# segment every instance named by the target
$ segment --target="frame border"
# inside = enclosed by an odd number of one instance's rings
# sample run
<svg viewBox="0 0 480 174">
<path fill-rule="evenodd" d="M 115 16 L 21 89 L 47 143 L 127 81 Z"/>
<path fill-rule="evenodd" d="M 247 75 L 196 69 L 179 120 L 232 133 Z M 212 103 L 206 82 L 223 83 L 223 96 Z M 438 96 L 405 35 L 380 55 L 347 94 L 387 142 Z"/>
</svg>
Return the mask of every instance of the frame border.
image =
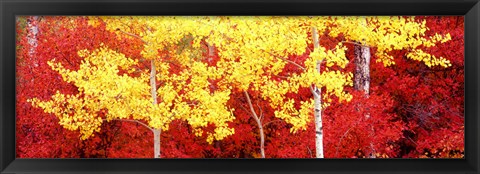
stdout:
<svg viewBox="0 0 480 174">
<path fill-rule="evenodd" d="M 88 0 L 0 0 L 0 56 L 0 173 L 185 173 L 303 173 L 395 173 L 399 174 L 408 173 L 457 173 L 468 174 L 479 173 L 480 164 L 479 125 L 479 85 L 480 73 L 479 69 L 480 47 L 480 5 L 479 0 L 335 0 L 234 0 L 227 1 L 217 0 L 104 0 L 100 1 Z M 465 149 L 466 153 L 464 159 L 16 159 L 15 154 L 15 45 L 15 19 L 17 15 L 427 15 L 463 15 L 465 19 L 465 94 Z"/>
</svg>

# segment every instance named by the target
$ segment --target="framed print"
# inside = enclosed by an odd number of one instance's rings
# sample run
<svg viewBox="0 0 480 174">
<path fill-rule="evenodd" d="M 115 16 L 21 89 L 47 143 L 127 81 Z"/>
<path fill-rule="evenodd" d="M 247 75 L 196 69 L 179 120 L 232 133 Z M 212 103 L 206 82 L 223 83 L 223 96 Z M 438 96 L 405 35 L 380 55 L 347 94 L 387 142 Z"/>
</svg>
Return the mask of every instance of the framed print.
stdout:
<svg viewBox="0 0 480 174">
<path fill-rule="evenodd" d="M 478 148 L 478 56 L 480 6 L 476 0 L 458 2 L 451 0 L 431 1 L 203 1 L 36 1 L 1 1 L 2 25 L 0 109 L 0 167 L 2 173 L 323 173 L 479 173 Z"/>
</svg>

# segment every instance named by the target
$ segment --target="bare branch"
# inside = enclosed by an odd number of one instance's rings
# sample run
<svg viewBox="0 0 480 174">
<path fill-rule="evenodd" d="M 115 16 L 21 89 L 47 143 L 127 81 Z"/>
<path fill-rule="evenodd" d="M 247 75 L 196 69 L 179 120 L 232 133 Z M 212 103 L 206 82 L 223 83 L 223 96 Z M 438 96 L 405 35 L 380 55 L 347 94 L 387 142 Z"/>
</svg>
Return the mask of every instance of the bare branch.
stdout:
<svg viewBox="0 0 480 174">
<path fill-rule="evenodd" d="M 315 97 L 320 97 L 315 91 L 311 85 L 310 88 L 310 89 L 312 93 Z"/>
<path fill-rule="evenodd" d="M 361 116 L 353 126 L 349 127 L 349 129 L 347 129 L 347 130 L 342 136 L 337 144 L 335 155 L 335 157 L 336 157 L 338 153 L 339 147 L 342 141 L 346 136 L 350 130 L 354 127 L 361 121 L 362 117 Z"/>
<path fill-rule="evenodd" d="M 298 64 L 294 62 L 287 59 L 282 58 L 278 57 L 276 58 L 283 60 L 292 64 L 298 67 L 303 70 L 307 70 L 305 68 Z"/>
<path fill-rule="evenodd" d="M 407 136 L 408 139 L 417 146 L 419 145 L 412 139 L 410 138 L 412 137 Z"/>
<path fill-rule="evenodd" d="M 294 62 L 287 59 L 282 58 L 275 56 L 274 57 L 287 62 L 292 64 L 298 67 L 303 70 L 307 70 L 305 68 L 298 64 Z"/>
<path fill-rule="evenodd" d="M 154 131 L 151 127 L 144 123 L 137 120 L 125 119 L 111 119 L 117 121 L 121 121 L 130 122 L 137 123 L 145 127 L 151 131 L 153 132 Z M 109 120 L 103 119 L 101 120 L 106 121 L 107 121 Z"/>
<path fill-rule="evenodd" d="M 313 158 L 313 155 L 311 149 L 307 146 L 306 146 L 308 151 L 310 155 L 310 158 Z"/>
<path fill-rule="evenodd" d="M 259 119 L 261 120 L 259 121 L 263 121 L 263 111 L 259 104 L 259 100 L 256 100 L 256 104 L 260 111 L 259 110 L 260 115 Z"/>
<path fill-rule="evenodd" d="M 263 129 L 263 124 L 262 126 L 261 121 L 257 115 L 254 109 L 248 93 L 246 92 L 248 91 L 244 91 L 244 93 L 248 102 L 250 109 L 252 113 L 252 116 L 255 120 L 259 129 L 260 139 L 260 149 L 262 158 L 265 158 L 265 154 L 264 145 L 265 139 Z"/>
<path fill-rule="evenodd" d="M 276 58 L 287 62 L 292 64 L 298 67 L 303 70 L 307 70 L 305 68 L 298 64 L 294 62 L 287 59 L 282 58 L 273 54 L 269 52 L 267 52 L 267 53 Z"/>
<path fill-rule="evenodd" d="M 246 113 L 250 112 L 242 105 L 237 105 L 240 106 Z"/>
<path fill-rule="evenodd" d="M 271 121 L 264 124 L 263 125 L 264 127 L 272 123 L 277 122 L 281 122 L 282 120 L 277 119 L 272 121 Z"/>
<path fill-rule="evenodd" d="M 119 29 L 116 30 L 122 33 L 130 36 L 141 40 L 143 43 L 147 44 L 148 42 L 147 43 L 144 39 L 143 41 L 143 38 L 139 36 L 132 33 L 126 32 Z"/>
<path fill-rule="evenodd" d="M 256 112 L 253 107 L 251 100 L 248 93 L 245 90 L 244 93 L 246 97 L 248 104 L 250 108 L 251 114 L 252 112 L 252 117 L 254 117 L 254 118 L 259 125 L 261 125 L 260 122 L 259 118 L 256 113 Z"/>
<path fill-rule="evenodd" d="M 360 43 L 348 41 L 341 41 L 341 43 L 347 43 L 356 45 L 365 47 L 369 47 L 370 46 L 360 44 Z"/>
</svg>

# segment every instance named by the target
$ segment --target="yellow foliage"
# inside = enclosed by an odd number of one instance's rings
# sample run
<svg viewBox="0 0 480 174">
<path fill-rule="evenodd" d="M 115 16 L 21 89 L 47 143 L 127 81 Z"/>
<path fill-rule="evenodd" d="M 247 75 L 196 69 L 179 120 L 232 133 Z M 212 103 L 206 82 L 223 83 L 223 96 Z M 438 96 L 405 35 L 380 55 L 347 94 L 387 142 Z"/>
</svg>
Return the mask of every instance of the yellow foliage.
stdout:
<svg viewBox="0 0 480 174">
<path fill-rule="evenodd" d="M 90 53 L 86 49 L 78 52 L 79 56 L 84 57 L 78 71 L 72 71 L 65 68 L 54 60 L 48 62 L 52 69 L 60 73 L 65 81 L 76 85 L 79 90 L 79 94 L 75 96 L 70 96 L 57 93 L 48 101 L 41 101 L 35 98 L 30 100 L 34 106 L 42 108 L 45 112 L 54 114 L 60 118 L 60 124 L 70 130 L 80 130 L 83 139 L 90 137 L 99 127 L 104 120 L 109 121 L 113 119 L 133 119 L 147 121 L 149 126 L 156 129 L 161 128 L 167 130 L 170 122 L 175 119 L 186 119 L 194 128 L 203 127 L 210 123 L 218 126 L 213 135 L 218 141 L 235 132 L 225 123 L 234 119 L 232 112 L 226 107 L 226 103 L 229 99 L 230 91 L 217 91 L 211 95 L 208 91 L 208 83 L 207 78 L 218 77 L 214 70 L 201 63 L 195 63 L 183 72 L 189 76 L 175 76 L 178 78 L 167 78 L 162 80 L 171 80 L 158 88 L 157 93 L 160 100 L 156 105 L 152 105 L 152 98 L 150 93 L 149 78 L 147 73 L 135 78 L 125 74 L 119 74 L 119 67 L 125 69 L 131 69 L 137 62 L 107 48 L 103 47 Z M 191 78 L 192 82 L 187 86 L 188 92 L 180 95 L 178 85 L 182 88 L 188 85 L 181 79 Z M 108 111 L 102 119 L 98 114 L 102 110 Z M 197 102 L 197 106 L 190 106 L 187 101 Z"/>
<path fill-rule="evenodd" d="M 290 17 L 266 16 L 259 17 L 207 16 L 123 16 L 118 17 L 102 16 L 89 18 L 89 24 L 96 27 L 103 23 L 109 31 L 116 32 L 118 37 L 132 37 L 143 40 L 144 44 L 141 54 L 146 59 L 154 62 L 157 72 L 153 78 L 160 84 L 156 88 L 158 103 L 152 104 L 149 70 L 140 70 L 143 74 L 138 77 L 133 77 L 127 74 L 120 74 L 120 70 L 134 71 L 138 62 L 103 46 L 94 51 L 82 50 L 78 51 L 78 55 L 83 58 L 79 70 L 73 71 L 65 68 L 54 60 L 47 63 L 62 76 L 63 80 L 78 87 L 80 94 L 72 96 L 56 93 L 49 101 L 41 101 L 36 98 L 29 100 L 34 106 L 42 108 L 45 112 L 54 114 L 60 118 L 60 124 L 69 130 L 80 130 L 84 140 L 97 131 L 104 120 L 109 121 L 113 119 L 132 119 L 146 121 L 151 128 L 160 129 L 167 129 L 170 122 L 175 119 L 186 120 L 193 128 L 196 136 L 204 135 L 202 128 L 210 124 L 216 125 L 214 132 L 207 132 L 207 142 L 211 143 L 215 140 L 220 140 L 235 132 L 226 123 L 236 118 L 226 104 L 233 90 L 247 91 L 248 90 L 259 91 L 263 99 L 268 100 L 275 111 L 275 116 L 293 125 L 291 131 L 295 132 L 305 129 L 312 113 L 313 100 L 301 101 L 299 110 L 295 106 L 295 100 L 286 97 L 286 93 L 298 93 L 300 88 L 309 88 L 313 85 L 323 90 L 323 107 L 327 107 L 331 101 L 332 96 L 336 96 L 341 100 L 350 101 L 353 97 L 344 91 L 344 87 L 353 85 L 352 73 L 328 69 L 334 67 L 345 68 L 349 61 L 346 57 L 344 42 L 353 42 L 371 47 L 376 47 L 377 62 L 381 62 L 386 66 L 395 65 L 394 58 L 388 53 L 393 50 L 411 50 L 406 56 L 411 59 L 423 62 L 428 66 L 452 66 L 446 58 L 438 58 L 420 50 L 420 46 L 430 47 L 451 40 L 450 34 L 425 37 L 425 21 L 419 22 L 413 17 Z M 337 44 L 335 48 L 330 50 L 322 46 L 315 48 L 304 63 L 288 60 L 289 56 L 304 54 L 312 42 L 312 26 L 321 34 L 327 32 L 329 36 L 335 37 L 342 34 L 346 40 Z M 208 60 L 201 55 L 206 51 L 201 42 L 214 46 L 220 58 L 215 65 L 207 64 Z M 279 81 L 274 79 L 286 66 L 292 62 L 303 66 L 301 72 L 293 73 Z M 171 73 L 172 63 L 180 67 L 179 72 Z M 103 119 L 97 113 L 101 111 L 107 111 Z M 319 65 L 325 66 L 321 73 L 316 69 Z M 217 81 L 216 88 L 213 88 L 213 81 Z"/>
<path fill-rule="evenodd" d="M 393 57 L 388 54 L 391 50 L 411 50 L 408 57 L 414 60 L 422 61 L 424 63 L 429 67 L 439 65 L 445 67 L 451 66 L 449 61 L 443 58 L 438 58 L 417 49 L 421 46 L 430 47 L 434 46 L 438 43 L 443 43 L 451 40 L 450 34 L 441 35 L 437 34 L 431 37 L 426 38 L 425 33 L 428 29 L 426 26 L 426 21 L 419 22 L 413 17 L 386 16 L 374 17 L 366 17 L 357 16 L 353 17 L 333 17 L 333 21 L 330 27 L 331 31 L 328 35 L 335 37 L 342 33 L 346 40 L 346 42 L 358 42 L 363 45 L 377 48 L 376 55 L 379 59 L 375 60 L 378 62 L 382 62 L 386 66 L 394 65 Z"/>
</svg>

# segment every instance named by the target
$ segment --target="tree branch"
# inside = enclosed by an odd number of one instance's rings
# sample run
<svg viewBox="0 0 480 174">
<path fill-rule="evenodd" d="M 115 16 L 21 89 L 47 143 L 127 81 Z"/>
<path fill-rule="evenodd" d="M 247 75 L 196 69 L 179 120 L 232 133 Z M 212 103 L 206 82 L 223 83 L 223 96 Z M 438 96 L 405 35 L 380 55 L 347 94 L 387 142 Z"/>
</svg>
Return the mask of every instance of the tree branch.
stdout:
<svg viewBox="0 0 480 174">
<path fill-rule="evenodd" d="M 287 62 L 292 64 L 298 67 L 303 70 L 307 70 L 305 68 L 298 64 L 294 62 L 287 59 L 282 58 L 275 55 L 269 52 L 267 52 L 267 53 L 276 58 Z"/>
<path fill-rule="evenodd" d="M 273 120 L 262 125 L 264 126 L 264 127 L 272 123 L 276 122 L 280 122 L 283 120 L 276 119 L 278 120 Z"/>
<path fill-rule="evenodd" d="M 338 153 L 339 147 L 342 141 L 351 129 L 357 125 L 361 120 L 362 117 L 361 116 L 354 125 L 350 127 L 349 128 L 342 136 L 337 144 L 335 155 L 335 157 L 336 157 Z"/>
<path fill-rule="evenodd" d="M 259 123 L 259 125 L 261 125 L 260 122 L 259 118 L 256 113 L 256 112 L 253 107 L 251 100 L 248 93 L 245 91 L 244 90 L 244 95 L 245 95 L 249 106 L 252 113 L 252 115 L 257 123 Z"/>
<path fill-rule="evenodd" d="M 288 76 L 284 76 L 276 75 L 272 74 L 272 76 L 280 78 L 287 79 L 290 77 Z"/>
<path fill-rule="evenodd" d="M 315 97 L 320 97 L 315 91 L 312 86 L 310 86 L 310 90 Z"/>
<path fill-rule="evenodd" d="M 257 123 L 259 129 L 260 139 L 260 147 L 262 158 L 265 158 L 265 152 L 264 147 L 265 137 L 263 130 L 263 124 L 262 126 L 261 121 L 257 115 L 254 109 L 248 93 L 246 92 L 248 91 L 244 91 L 244 93 L 247 99 L 250 109 L 252 113 L 252 117 L 254 117 L 254 118 Z"/>
<path fill-rule="evenodd" d="M 143 38 L 139 36 L 132 33 L 126 32 L 119 29 L 116 30 L 122 33 L 138 39 L 142 41 L 143 43 L 147 44 L 148 42 L 147 43 L 144 39 L 143 41 Z"/>
<path fill-rule="evenodd" d="M 111 119 L 117 121 L 121 121 L 130 122 L 137 123 L 147 128 L 148 129 L 153 132 L 154 130 L 146 124 L 137 120 L 125 119 Z M 103 119 L 101 120 L 105 121 L 107 121 L 109 120 Z"/>
<path fill-rule="evenodd" d="M 278 57 L 276 58 L 283 60 L 296 66 L 303 70 L 307 70 L 305 68 L 298 64 L 294 62 L 287 59 L 282 58 Z"/>
<path fill-rule="evenodd" d="M 341 41 L 341 43 L 347 43 L 356 45 L 366 47 L 371 47 L 369 46 L 360 44 L 356 42 L 346 41 Z"/>
<path fill-rule="evenodd" d="M 311 150 L 307 145 L 307 149 L 310 155 L 310 158 L 313 158 L 313 155 Z"/>
<path fill-rule="evenodd" d="M 263 111 L 259 104 L 259 100 L 256 100 L 256 104 L 260 111 L 260 115 L 259 118 L 261 122 L 263 119 Z"/>
<path fill-rule="evenodd" d="M 412 137 L 407 136 L 408 139 L 417 146 L 419 145 L 411 138 Z"/>
</svg>

